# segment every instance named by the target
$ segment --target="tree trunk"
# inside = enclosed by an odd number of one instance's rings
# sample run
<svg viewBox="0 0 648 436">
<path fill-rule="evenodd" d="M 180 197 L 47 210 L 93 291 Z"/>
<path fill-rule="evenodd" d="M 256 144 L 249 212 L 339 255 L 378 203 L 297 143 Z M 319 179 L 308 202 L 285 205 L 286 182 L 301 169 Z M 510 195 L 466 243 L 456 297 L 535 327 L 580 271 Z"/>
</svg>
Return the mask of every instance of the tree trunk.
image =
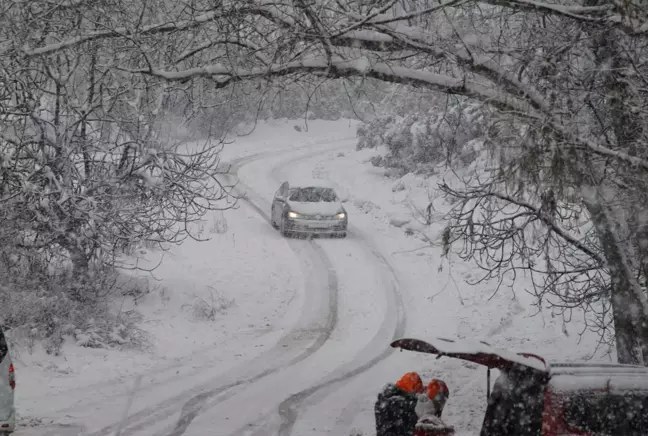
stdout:
<svg viewBox="0 0 648 436">
<path fill-rule="evenodd" d="M 97 56 L 97 50 L 94 46 L 90 55 L 90 65 L 88 91 L 87 100 L 86 104 L 87 108 L 83 115 L 84 118 L 81 127 L 80 137 L 83 156 L 85 176 L 86 180 L 90 180 L 92 176 L 92 158 L 90 152 L 90 147 L 89 140 L 87 136 L 87 131 L 89 124 L 88 118 L 94 104 L 95 96 L 95 90 L 96 84 L 95 75 Z"/>
<path fill-rule="evenodd" d="M 72 264 L 72 272 L 73 278 L 70 292 L 70 296 L 75 300 L 79 302 L 84 303 L 88 301 L 88 295 L 87 295 L 90 272 L 90 264 L 89 259 L 83 249 L 79 247 L 72 241 L 66 241 L 61 244 L 68 253 Z"/>
<path fill-rule="evenodd" d="M 614 204 L 597 188 L 596 195 L 585 199 L 585 204 L 591 216 L 599 238 L 611 277 L 611 296 L 618 361 L 622 363 L 648 365 L 648 312 L 645 294 L 640 284 L 641 256 L 632 245 L 637 237 L 639 228 L 634 226 L 632 222 L 623 222 L 629 227 L 626 232 L 616 221 L 621 214 L 613 214 Z M 622 36 L 613 30 L 593 27 L 587 32 L 591 38 L 593 51 L 599 72 L 605 97 L 597 111 L 597 115 L 613 133 L 614 138 L 606 138 L 615 142 L 616 147 L 631 155 L 636 155 L 638 141 L 642 135 L 642 121 L 631 109 L 636 94 L 622 73 L 628 66 L 628 59 L 624 56 L 620 56 L 624 49 L 620 43 Z M 616 5 L 611 0 L 585 0 L 585 6 Z M 590 180 L 591 184 L 597 186 L 601 181 Z M 624 180 L 624 173 L 616 175 Z M 647 207 L 639 205 L 644 211 Z M 624 181 L 631 185 L 632 181 Z"/>
<path fill-rule="evenodd" d="M 609 212 L 606 200 L 598 191 L 595 198 L 585 198 L 584 202 L 590 214 L 599 238 L 611 277 L 611 299 L 613 315 L 618 363 L 644 365 L 648 364 L 648 313 L 646 313 L 646 298 L 634 272 L 627 250 L 618 234 L 618 230 Z"/>
</svg>

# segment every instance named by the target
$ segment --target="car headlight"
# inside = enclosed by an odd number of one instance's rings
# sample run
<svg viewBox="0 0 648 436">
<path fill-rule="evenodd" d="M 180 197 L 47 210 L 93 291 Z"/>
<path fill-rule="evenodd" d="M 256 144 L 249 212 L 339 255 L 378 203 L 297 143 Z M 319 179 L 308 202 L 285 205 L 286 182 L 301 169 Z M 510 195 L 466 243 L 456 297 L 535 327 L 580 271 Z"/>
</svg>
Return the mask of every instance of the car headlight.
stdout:
<svg viewBox="0 0 648 436">
<path fill-rule="evenodd" d="M 346 213 L 342 212 L 338 213 L 335 216 L 336 219 L 342 219 L 346 218 Z"/>
<path fill-rule="evenodd" d="M 291 211 L 288 212 L 288 217 L 291 218 L 298 218 L 301 216 L 298 213 Z"/>
</svg>

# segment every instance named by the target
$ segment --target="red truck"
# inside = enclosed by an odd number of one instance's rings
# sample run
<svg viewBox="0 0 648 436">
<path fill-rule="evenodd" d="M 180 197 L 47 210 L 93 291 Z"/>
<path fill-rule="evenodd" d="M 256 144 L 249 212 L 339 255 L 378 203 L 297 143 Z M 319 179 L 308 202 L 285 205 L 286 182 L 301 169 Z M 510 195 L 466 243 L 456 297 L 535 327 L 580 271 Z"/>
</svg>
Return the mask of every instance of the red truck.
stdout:
<svg viewBox="0 0 648 436">
<path fill-rule="evenodd" d="M 474 342 L 438 338 L 428 341 L 404 338 L 394 341 L 391 346 L 399 349 L 425 353 L 469 361 L 486 367 L 487 389 L 487 407 L 479 436 L 633 436 L 648 435 L 648 367 L 599 363 L 569 363 L 549 362 L 537 355 L 497 350 L 485 342 Z M 491 388 L 490 375 L 492 370 L 499 370 L 499 375 Z"/>
</svg>

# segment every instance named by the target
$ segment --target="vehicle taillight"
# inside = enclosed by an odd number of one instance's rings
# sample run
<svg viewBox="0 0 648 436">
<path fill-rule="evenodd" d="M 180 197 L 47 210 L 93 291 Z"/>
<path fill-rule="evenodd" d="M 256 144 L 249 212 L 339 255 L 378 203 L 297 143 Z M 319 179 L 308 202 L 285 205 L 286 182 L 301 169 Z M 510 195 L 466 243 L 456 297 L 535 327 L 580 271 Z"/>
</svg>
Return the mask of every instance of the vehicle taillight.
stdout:
<svg viewBox="0 0 648 436">
<path fill-rule="evenodd" d="M 9 369 L 9 383 L 11 388 L 14 389 L 15 389 L 16 384 L 15 379 L 15 372 L 13 364 L 10 364 Z"/>
</svg>

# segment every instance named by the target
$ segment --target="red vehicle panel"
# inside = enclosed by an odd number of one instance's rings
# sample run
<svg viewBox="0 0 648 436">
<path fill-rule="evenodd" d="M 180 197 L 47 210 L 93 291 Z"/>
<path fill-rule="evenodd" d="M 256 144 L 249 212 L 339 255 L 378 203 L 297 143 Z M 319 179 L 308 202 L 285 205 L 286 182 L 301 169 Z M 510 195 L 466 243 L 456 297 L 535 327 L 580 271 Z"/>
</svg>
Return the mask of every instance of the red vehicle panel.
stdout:
<svg viewBox="0 0 648 436">
<path fill-rule="evenodd" d="M 428 341 L 405 338 L 393 342 L 391 347 L 465 360 L 485 366 L 489 369 L 488 393 L 490 390 L 490 369 L 498 369 L 501 374 L 495 382 L 492 395 L 489 394 L 488 404 L 480 436 L 594 436 L 609 435 L 638 436 L 646 434 L 648 421 L 648 368 L 639 366 L 592 363 L 550 363 L 541 357 L 530 353 L 514 353 L 496 349 L 486 342 L 480 341 L 475 342 L 438 338 Z"/>
</svg>

